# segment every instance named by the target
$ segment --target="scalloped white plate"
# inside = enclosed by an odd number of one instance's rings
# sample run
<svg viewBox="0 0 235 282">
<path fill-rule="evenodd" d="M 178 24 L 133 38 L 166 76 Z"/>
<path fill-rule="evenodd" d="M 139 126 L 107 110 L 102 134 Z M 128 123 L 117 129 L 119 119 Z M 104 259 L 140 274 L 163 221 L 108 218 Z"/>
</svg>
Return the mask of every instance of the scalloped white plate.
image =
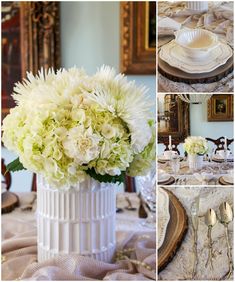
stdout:
<svg viewBox="0 0 235 282">
<path fill-rule="evenodd" d="M 225 180 L 224 181 L 230 184 L 234 184 L 234 180 L 233 177 L 228 175 L 225 175 L 221 177 Z"/>
<path fill-rule="evenodd" d="M 182 48 L 173 40 L 167 44 L 162 47 L 160 51 L 160 58 L 173 67 L 177 68 L 185 72 L 190 73 L 205 73 L 210 72 L 214 70 L 220 66 L 225 64 L 229 58 L 233 55 L 233 51 L 229 45 L 220 42 L 217 47 L 210 52 L 206 58 L 204 57 L 201 59 L 193 59 L 186 55 Z"/>
<path fill-rule="evenodd" d="M 168 224 L 170 219 L 169 206 L 169 197 L 167 193 L 162 188 L 158 188 L 158 249 L 161 247 L 164 241 Z"/>
</svg>

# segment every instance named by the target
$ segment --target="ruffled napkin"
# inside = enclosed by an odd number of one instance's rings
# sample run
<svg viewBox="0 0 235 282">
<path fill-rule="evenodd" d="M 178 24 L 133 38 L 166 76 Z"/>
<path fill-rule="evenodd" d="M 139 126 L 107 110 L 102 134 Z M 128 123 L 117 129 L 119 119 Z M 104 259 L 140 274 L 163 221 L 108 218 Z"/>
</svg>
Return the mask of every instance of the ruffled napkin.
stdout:
<svg viewBox="0 0 235 282">
<path fill-rule="evenodd" d="M 213 179 L 214 176 L 213 173 L 201 172 L 203 173 L 194 173 L 194 176 L 200 183 L 204 184 L 208 184 L 209 181 Z"/>
</svg>

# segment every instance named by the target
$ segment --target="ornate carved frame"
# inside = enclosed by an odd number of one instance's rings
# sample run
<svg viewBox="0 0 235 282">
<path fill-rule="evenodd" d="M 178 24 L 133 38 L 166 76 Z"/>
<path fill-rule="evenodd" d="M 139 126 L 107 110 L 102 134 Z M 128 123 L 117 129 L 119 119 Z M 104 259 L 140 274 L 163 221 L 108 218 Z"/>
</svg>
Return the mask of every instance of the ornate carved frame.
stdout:
<svg viewBox="0 0 235 282">
<path fill-rule="evenodd" d="M 173 144 L 177 147 L 177 145 L 183 142 L 186 137 L 190 135 L 190 129 L 189 110 L 189 104 L 183 101 L 178 97 L 176 97 L 177 104 L 178 118 L 178 128 L 179 128 L 178 132 L 174 132 L 158 133 L 158 143 L 162 143 L 167 147 L 168 147 L 169 137 L 169 135 L 171 135 Z M 174 95 L 178 95 L 176 94 L 172 94 L 172 96 Z"/>
<path fill-rule="evenodd" d="M 45 2 L 19 2 L 20 20 L 20 42 L 21 64 L 21 72 L 22 80 L 26 75 L 26 71 L 31 71 L 35 74 L 42 67 L 46 69 L 50 67 L 59 68 L 60 66 L 60 25 L 59 2 Z M 9 113 L 9 106 L 2 107 L 2 119 Z"/>
<path fill-rule="evenodd" d="M 127 74 L 156 74 L 156 48 L 148 48 L 145 43 L 146 43 L 146 26 L 148 22 L 147 10 L 149 5 L 148 1 L 144 2 L 133 2 L 129 1 L 120 3 L 121 33 L 121 71 Z"/>
<path fill-rule="evenodd" d="M 222 121 L 232 121 L 234 120 L 233 113 L 233 94 L 214 94 L 208 101 L 208 106 L 207 117 L 209 122 Z M 216 107 L 215 102 L 217 98 L 226 99 L 227 108 L 227 112 L 224 114 L 217 114 L 216 111 Z"/>
<path fill-rule="evenodd" d="M 21 14 L 21 44 L 22 66 L 22 71 L 23 77 L 28 70 L 32 71 L 34 73 L 38 71 L 41 67 L 47 69 L 50 67 L 59 68 L 60 66 L 60 25 L 59 2 L 53 2 L 42 1 L 38 2 L 21 2 L 20 10 Z"/>
</svg>

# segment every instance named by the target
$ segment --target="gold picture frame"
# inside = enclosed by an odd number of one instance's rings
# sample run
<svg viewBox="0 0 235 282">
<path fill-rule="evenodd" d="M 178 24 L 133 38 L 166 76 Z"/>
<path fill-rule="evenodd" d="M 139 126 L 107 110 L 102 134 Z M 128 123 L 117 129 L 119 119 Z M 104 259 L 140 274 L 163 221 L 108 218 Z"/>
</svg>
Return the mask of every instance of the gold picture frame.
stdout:
<svg viewBox="0 0 235 282">
<path fill-rule="evenodd" d="M 207 103 L 208 108 L 207 115 L 207 119 L 209 122 L 213 122 L 217 121 L 218 122 L 233 121 L 234 117 L 233 116 L 233 95 L 231 94 L 214 94 L 208 101 L 208 105 Z"/>
<path fill-rule="evenodd" d="M 121 33 L 121 60 L 120 64 L 121 72 L 128 74 L 156 74 L 156 2 L 152 1 L 138 2 L 129 2 L 121 2 L 120 5 Z"/>
</svg>

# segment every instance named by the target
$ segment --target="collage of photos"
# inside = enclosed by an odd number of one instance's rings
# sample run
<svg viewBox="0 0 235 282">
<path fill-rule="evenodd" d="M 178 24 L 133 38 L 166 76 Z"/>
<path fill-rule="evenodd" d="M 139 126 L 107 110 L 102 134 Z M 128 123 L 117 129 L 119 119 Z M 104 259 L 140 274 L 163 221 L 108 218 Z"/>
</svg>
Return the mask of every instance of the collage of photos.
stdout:
<svg viewBox="0 0 235 282">
<path fill-rule="evenodd" d="M 158 280 L 170 281 L 175 280 L 224 280 L 233 280 L 234 260 L 233 238 L 234 226 L 233 202 L 234 198 L 234 93 L 233 70 L 234 63 L 233 50 L 234 31 L 233 27 L 234 7 L 232 1 L 219 2 L 207 1 L 159 1 L 157 25 L 158 33 L 158 67 L 157 122 L 157 185 L 158 189 L 157 206 L 157 218 Z"/>
<path fill-rule="evenodd" d="M 234 55 L 234 1 L 178 1 L 109 1 L 76 0 L 72 1 L 1 1 L 1 42 L 2 46 L 1 95 L 1 281 L 226 281 L 234 281 Z"/>
</svg>

